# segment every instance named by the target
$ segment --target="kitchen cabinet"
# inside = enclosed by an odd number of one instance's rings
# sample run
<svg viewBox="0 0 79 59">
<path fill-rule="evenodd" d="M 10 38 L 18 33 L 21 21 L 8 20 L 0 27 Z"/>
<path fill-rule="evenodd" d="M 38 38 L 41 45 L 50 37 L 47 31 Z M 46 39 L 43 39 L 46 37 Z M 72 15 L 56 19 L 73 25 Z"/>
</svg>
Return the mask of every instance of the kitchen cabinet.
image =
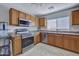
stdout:
<svg viewBox="0 0 79 59">
<path fill-rule="evenodd" d="M 64 48 L 67 49 L 73 49 L 73 45 L 74 41 L 73 43 L 74 39 L 73 41 L 72 36 L 68 35 L 64 35 Z"/>
<path fill-rule="evenodd" d="M 48 44 L 60 47 L 63 47 L 64 46 L 63 35 L 61 34 L 57 34 L 49 33 L 48 36 Z"/>
<path fill-rule="evenodd" d="M 50 33 L 49 32 L 47 36 L 48 40 L 48 44 L 53 45 L 55 45 L 55 34 Z"/>
<path fill-rule="evenodd" d="M 46 34 L 47 38 L 47 44 L 54 46 L 60 47 L 65 49 L 70 50 L 76 52 L 78 52 L 79 54 L 79 35 L 66 34 L 62 34 L 52 33 L 48 33 Z M 46 41 L 41 41 L 44 42 Z M 43 36 L 42 34 L 41 38 L 42 36 Z M 44 38 L 42 38 L 42 39 L 43 39 Z"/>
<path fill-rule="evenodd" d="M 39 20 L 40 19 L 36 18 L 36 26 L 39 27 L 40 27 L 39 23 L 40 25 L 39 21 Z"/>
<path fill-rule="evenodd" d="M 46 19 L 44 18 L 36 18 L 36 25 L 40 28 L 44 28 L 46 25 Z"/>
<path fill-rule="evenodd" d="M 41 42 L 41 32 L 37 32 L 34 37 L 34 44 L 37 44 Z"/>
<path fill-rule="evenodd" d="M 36 21 L 36 17 L 31 15 L 31 19 L 30 19 L 35 25 Z"/>
<path fill-rule="evenodd" d="M 39 19 L 39 23 L 38 23 L 40 28 L 45 27 L 46 21 L 46 19 L 44 18 L 39 18 L 38 21 Z"/>
<path fill-rule="evenodd" d="M 19 18 L 24 19 L 26 19 L 26 13 L 19 11 Z"/>
<path fill-rule="evenodd" d="M 22 47 L 21 40 L 21 36 L 16 36 L 11 39 L 12 41 L 12 53 L 13 55 L 17 55 L 21 53 L 22 53 Z"/>
<path fill-rule="evenodd" d="M 26 20 L 30 20 L 31 19 L 31 15 L 30 14 L 26 14 Z"/>
<path fill-rule="evenodd" d="M 18 25 L 18 21 L 19 15 L 18 17 L 19 12 L 15 9 L 11 8 L 9 11 L 9 24 L 12 25 Z"/>
<path fill-rule="evenodd" d="M 71 35 L 64 35 L 64 48 L 67 49 L 77 52 L 79 52 L 79 36 Z"/>
<path fill-rule="evenodd" d="M 9 24 L 11 25 L 15 25 L 19 26 L 18 20 L 20 19 L 29 20 L 33 23 L 31 24 L 37 25 L 38 24 L 36 20 L 37 20 L 37 17 L 23 12 L 21 11 L 19 11 L 13 8 L 12 7 L 9 11 Z"/>
<path fill-rule="evenodd" d="M 39 20 L 38 22 L 38 17 L 35 17 L 35 24 L 38 28 Z"/>
<path fill-rule="evenodd" d="M 76 11 L 72 11 L 72 25 L 79 25 L 79 10 L 74 10 Z"/>
<path fill-rule="evenodd" d="M 65 46 L 64 45 L 63 35 L 61 34 L 56 34 L 55 37 L 55 46 L 61 47 Z"/>
</svg>

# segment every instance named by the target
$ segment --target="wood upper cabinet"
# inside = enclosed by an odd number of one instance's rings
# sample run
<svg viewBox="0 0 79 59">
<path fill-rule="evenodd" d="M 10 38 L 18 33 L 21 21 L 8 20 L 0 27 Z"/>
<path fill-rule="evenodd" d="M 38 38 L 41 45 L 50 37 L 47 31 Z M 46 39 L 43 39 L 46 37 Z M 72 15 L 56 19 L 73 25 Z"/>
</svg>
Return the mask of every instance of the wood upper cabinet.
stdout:
<svg viewBox="0 0 79 59">
<path fill-rule="evenodd" d="M 38 22 L 38 17 L 35 17 L 35 24 L 38 28 L 39 20 Z"/>
<path fill-rule="evenodd" d="M 36 26 L 39 27 L 40 27 L 39 23 L 40 25 L 39 21 L 39 20 L 40 19 L 36 18 Z"/>
<path fill-rule="evenodd" d="M 21 41 L 21 37 L 19 36 L 15 36 L 12 40 L 12 47 L 13 55 L 17 55 L 21 53 L 22 52 L 22 48 L 21 44 L 22 46 Z"/>
<path fill-rule="evenodd" d="M 56 38 L 55 41 L 55 45 L 59 47 L 63 47 L 64 45 L 63 35 L 61 34 L 56 34 L 55 37 Z"/>
<path fill-rule="evenodd" d="M 19 18 L 26 19 L 26 13 L 19 11 Z"/>
<path fill-rule="evenodd" d="M 31 15 L 31 19 L 30 19 L 35 25 L 36 21 L 36 17 Z"/>
<path fill-rule="evenodd" d="M 50 33 L 49 32 L 47 36 L 48 40 L 48 44 L 53 45 L 55 45 L 55 34 Z"/>
<path fill-rule="evenodd" d="M 12 25 L 18 25 L 18 19 L 19 17 L 18 16 L 19 12 L 15 9 L 11 8 L 9 11 L 9 24 Z"/>
<path fill-rule="evenodd" d="M 26 14 L 26 20 L 30 20 L 31 19 L 31 15 L 30 14 Z"/>
<path fill-rule="evenodd" d="M 76 11 L 72 11 L 72 25 L 79 25 L 79 10 L 74 10 Z"/>
<path fill-rule="evenodd" d="M 67 49 L 77 52 L 79 52 L 79 36 L 71 35 L 64 35 L 64 48 Z"/>
<path fill-rule="evenodd" d="M 34 44 L 40 43 L 41 41 L 41 32 L 37 32 L 34 37 Z"/>
<path fill-rule="evenodd" d="M 20 18 L 25 20 L 29 20 L 35 25 L 37 25 L 36 20 L 37 18 L 36 17 L 29 14 L 27 14 L 21 11 L 19 11 L 13 8 L 12 7 L 9 11 L 9 24 L 12 25 L 18 25 L 19 26 L 18 20 L 20 19 Z"/>
<path fill-rule="evenodd" d="M 44 18 L 39 18 L 39 26 L 41 27 L 45 27 L 45 23 L 46 19 Z"/>
</svg>

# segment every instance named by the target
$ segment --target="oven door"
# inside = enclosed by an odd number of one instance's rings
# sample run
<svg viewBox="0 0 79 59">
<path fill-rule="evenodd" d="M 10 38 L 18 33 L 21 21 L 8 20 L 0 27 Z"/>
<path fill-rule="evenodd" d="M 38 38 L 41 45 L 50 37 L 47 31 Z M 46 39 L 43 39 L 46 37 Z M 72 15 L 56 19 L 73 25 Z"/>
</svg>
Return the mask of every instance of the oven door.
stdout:
<svg viewBox="0 0 79 59">
<path fill-rule="evenodd" d="M 22 39 L 22 48 L 24 48 L 34 43 L 34 37 L 32 36 L 33 37 L 29 37 Z"/>
</svg>

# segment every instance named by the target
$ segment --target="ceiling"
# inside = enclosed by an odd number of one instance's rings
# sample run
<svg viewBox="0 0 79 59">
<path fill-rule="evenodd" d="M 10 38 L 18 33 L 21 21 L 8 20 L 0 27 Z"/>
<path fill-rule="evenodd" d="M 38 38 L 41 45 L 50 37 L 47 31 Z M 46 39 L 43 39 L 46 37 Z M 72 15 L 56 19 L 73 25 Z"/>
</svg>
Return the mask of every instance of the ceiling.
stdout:
<svg viewBox="0 0 79 59">
<path fill-rule="evenodd" d="M 21 11 L 30 13 L 34 15 L 43 15 L 51 13 L 62 10 L 66 9 L 71 8 L 77 5 L 77 3 L 1 3 L 0 5 L 2 5 L 8 8 L 8 9 L 13 8 L 18 9 L 16 10 L 21 10 Z"/>
</svg>

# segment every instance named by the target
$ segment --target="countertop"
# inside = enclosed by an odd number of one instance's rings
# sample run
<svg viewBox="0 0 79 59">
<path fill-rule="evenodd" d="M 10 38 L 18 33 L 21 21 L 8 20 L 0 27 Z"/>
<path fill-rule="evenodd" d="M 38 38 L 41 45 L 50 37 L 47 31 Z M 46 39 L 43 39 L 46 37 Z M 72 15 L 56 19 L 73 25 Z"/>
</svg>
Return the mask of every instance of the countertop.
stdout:
<svg viewBox="0 0 79 59">
<path fill-rule="evenodd" d="M 37 33 L 36 32 L 48 33 L 46 34 L 51 33 L 58 34 L 62 34 L 75 35 L 79 35 L 79 31 L 58 31 L 46 30 L 36 30 L 34 31 L 30 31 L 32 32 L 32 36 L 33 36 Z M 22 36 L 20 35 L 13 34 L 9 33 L 7 33 L 5 34 L 9 34 L 9 36 L 14 37 L 16 36 L 14 35 L 18 36 Z M 7 37 L 8 37 L 8 35 L 0 35 L 0 38 Z M 2 32 L 0 33 L 5 33 L 5 32 L 0 31 Z"/>
<path fill-rule="evenodd" d="M 75 35 L 79 35 L 79 31 L 56 31 L 44 30 L 39 30 L 39 32 L 46 33 L 51 33 L 60 34 L 64 34 Z"/>
</svg>

